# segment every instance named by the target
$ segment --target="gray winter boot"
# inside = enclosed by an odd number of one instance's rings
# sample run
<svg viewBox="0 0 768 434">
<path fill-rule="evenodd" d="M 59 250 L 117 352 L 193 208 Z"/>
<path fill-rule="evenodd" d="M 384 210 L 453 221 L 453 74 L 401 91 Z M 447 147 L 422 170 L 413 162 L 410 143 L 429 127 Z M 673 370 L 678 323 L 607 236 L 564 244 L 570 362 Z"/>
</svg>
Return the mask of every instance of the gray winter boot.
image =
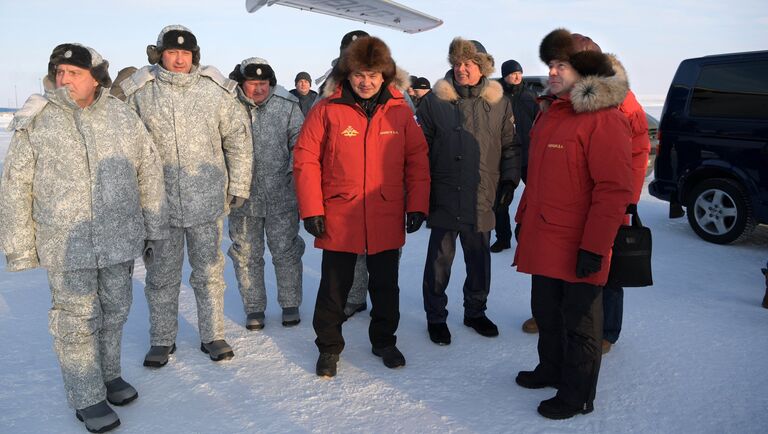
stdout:
<svg viewBox="0 0 768 434">
<path fill-rule="evenodd" d="M 282 325 L 286 327 L 294 326 L 300 323 L 299 307 L 291 307 L 289 308 L 283 308 L 282 315 Z"/>
<path fill-rule="evenodd" d="M 152 346 L 146 355 L 144 360 L 143 365 L 147 367 L 154 367 L 159 368 L 164 366 L 168 363 L 169 355 L 174 353 L 176 349 L 175 343 L 171 346 Z"/>
<path fill-rule="evenodd" d="M 105 383 L 107 391 L 107 400 L 112 404 L 118 406 L 126 405 L 138 397 L 138 393 L 135 388 L 125 381 L 120 377 L 118 377 Z"/>
<path fill-rule="evenodd" d="M 120 425 L 120 421 L 117 415 L 105 401 L 102 401 L 86 408 L 77 410 L 75 414 L 78 420 L 84 422 L 86 428 L 89 432 L 96 433 L 101 433 L 109 431 Z"/>
<path fill-rule="evenodd" d="M 201 343 L 201 351 L 209 355 L 212 360 L 217 362 L 233 358 L 234 357 L 234 353 L 231 347 L 227 344 L 225 340 L 217 340 L 207 343 Z"/>
<path fill-rule="evenodd" d="M 260 330 L 264 328 L 265 324 L 265 316 L 264 312 L 256 312 L 247 314 L 246 322 L 245 325 L 246 329 L 251 330 Z"/>
</svg>

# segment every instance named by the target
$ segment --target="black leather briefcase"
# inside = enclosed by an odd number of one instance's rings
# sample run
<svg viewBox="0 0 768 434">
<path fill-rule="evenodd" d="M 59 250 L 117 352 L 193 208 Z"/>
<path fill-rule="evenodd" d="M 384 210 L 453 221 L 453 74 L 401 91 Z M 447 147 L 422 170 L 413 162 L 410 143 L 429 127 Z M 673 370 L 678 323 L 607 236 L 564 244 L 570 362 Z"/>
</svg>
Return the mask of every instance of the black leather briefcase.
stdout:
<svg viewBox="0 0 768 434">
<path fill-rule="evenodd" d="M 627 214 L 631 215 L 631 225 L 621 225 L 614 242 L 607 285 L 611 286 L 634 287 L 653 286 L 651 263 L 652 243 L 651 230 L 643 225 L 638 214 L 636 204 L 630 204 L 627 209 Z"/>
</svg>

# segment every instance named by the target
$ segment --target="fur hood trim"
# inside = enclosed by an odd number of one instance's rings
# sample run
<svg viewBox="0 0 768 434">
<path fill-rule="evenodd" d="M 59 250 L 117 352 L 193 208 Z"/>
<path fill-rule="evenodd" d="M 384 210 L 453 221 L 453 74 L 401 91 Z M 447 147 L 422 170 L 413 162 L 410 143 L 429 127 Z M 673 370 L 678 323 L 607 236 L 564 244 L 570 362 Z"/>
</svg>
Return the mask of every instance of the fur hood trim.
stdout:
<svg viewBox="0 0 768 434">
<path fill-rule="evenodd" d="M 436 97 L 442 100 L 451 102 L 459 100 L 459 96 L 450 79 L 439 79 L 433 87 L 433 92 L 435 93 Z M 480 97 L 490 104 L 496 104 L 504 97 L 503 88 L 496 80 L 486 80 L 486 84 L 480 93 Z"/>
<path fill-rule="evenodd" d="M 396 67 L 396 73 L 394 78 L 390 84 L 394 86 L 404 94 L 409 85 L 410 76 L 408 72 L 399 67 Z M 327 98 L 335 92 L 339 84 L 332 74 L 326 81 L 322 93 L 321 98 Z"/>
<path fill-rule="evenodd" d="M 616 74 L 608 77 L 599 75 L 588 75 L 577 81 L 572 90 L 570 95 L 572 104 L 575 112 L 579 113 L 584 112 L 592 112 L 609 107 L 617 107 L 623 102 L 629 89 L 629 84 L 625 69 L 615 56 L 611 54 L 605 54 L 610 60 Z"/>
</svg>

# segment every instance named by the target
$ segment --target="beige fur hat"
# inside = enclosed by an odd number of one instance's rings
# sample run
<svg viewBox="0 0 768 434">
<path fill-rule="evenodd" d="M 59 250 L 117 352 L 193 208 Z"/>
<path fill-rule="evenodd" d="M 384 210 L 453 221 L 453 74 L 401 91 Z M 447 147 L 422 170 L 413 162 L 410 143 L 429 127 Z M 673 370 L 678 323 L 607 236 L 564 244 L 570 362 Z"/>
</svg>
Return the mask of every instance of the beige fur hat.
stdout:
<svg viewBox="0 0 768 434">
<path fill-rule="evenodd" d="M 466 40 L 460 37 L 455 37 L 451 43 L 449 49 L 448 61 L 451 66 L 470 60 L 477 64 L 480 68 L 482 75 L 488 77 L 494 72 L 494 57 L 489 54 L 481 43 L 475 40 Z"/>
</svg>

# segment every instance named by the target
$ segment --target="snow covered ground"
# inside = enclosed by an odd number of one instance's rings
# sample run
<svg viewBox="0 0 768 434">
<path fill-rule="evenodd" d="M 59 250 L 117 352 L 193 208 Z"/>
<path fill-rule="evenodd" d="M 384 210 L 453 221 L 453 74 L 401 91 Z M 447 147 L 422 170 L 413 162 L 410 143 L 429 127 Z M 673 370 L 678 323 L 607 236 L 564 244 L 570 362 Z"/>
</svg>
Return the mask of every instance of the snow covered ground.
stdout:
<svg viewBox="0 0 768 434">
<path fill-rule="evenodd" d="M 343 326 L 347 343 L 336 378 L 324 381 L 313 373 L 317 355 L 311 323 L 314 296 L 320 277 L 320 252 L 311 246 L 311 237 L 303 232 L 308 247 L 304 259 L 304 302 L 301 308 L 303 322 L 296 328 L 281 327 L 271 266 L 267 274 L 270 303 L 265 330 L 250 332 L 242 327 L 244 316 L 231 265 L 227 258 L 226 331 L 237 357 L 217 365 L 199 351 L 194 297 L 186 282 L 181 294 L 178 350 L 166 367 L 155 371 L 141 366 L 148 344 L 148 320 L 143 288 L 143 268 L 138 262 L 134 283 L 134 304 L 124 333 L 123 376 L 139 390 L 140 399 L 126 407 L 117 409 L 123 424 L 116 432 L 135 433 L 158 432 L 339 433 L 343 432 L 494 433 L 522 432 L 757 433 L 768 431 L 768 311 L 759 306 L 765 284 L 759 270 L 768 258 L 768 227 L 761 227 L 747 243 L 725 246 L 709 244 L 696 237 L 684 219 L 668 220 L 666 204 L 645 194 L 639 207 L 644 222 L 654 230 L 654 287 L 626 289 L 623 333 L 617 345 L 603 359 L 594 413 L 564 421 L 550 421 L 536 414 L 536 405 L 554 394 L 553 389 L 525 390 L 513 382 L 518 370 L 533 368 L 536 362 L 536 336 L 521 333 L 520 324 L 530 316 L 529 277 L 511 269 L 512 249 L 493 255 L 493 274 L 488 314 L 501 327 L 499 338 L 485 339 L 462 325 L 461 288 L 464 276 L 462 252 L 457 253 L 449 292 L 449 325 L 455 338 L 451 346 L 439 347 L 428 341 L 421 297 L 421 279 L 428 232 L 424 229 L 408 236 L 400 268 L 401 314 L 398 345 L 407 358 L 407 367 L 391 371 L 371 354 L 367 336 L 368 313 L 358 314 Z M 0 274 L 0 433 L 78 433 L 86 431 L 68 407 L 46 323 L 50 297 L 44 270 Z M 0 132 L 0 159 L 5 156 L 11 133 Z"/>
</svg>

